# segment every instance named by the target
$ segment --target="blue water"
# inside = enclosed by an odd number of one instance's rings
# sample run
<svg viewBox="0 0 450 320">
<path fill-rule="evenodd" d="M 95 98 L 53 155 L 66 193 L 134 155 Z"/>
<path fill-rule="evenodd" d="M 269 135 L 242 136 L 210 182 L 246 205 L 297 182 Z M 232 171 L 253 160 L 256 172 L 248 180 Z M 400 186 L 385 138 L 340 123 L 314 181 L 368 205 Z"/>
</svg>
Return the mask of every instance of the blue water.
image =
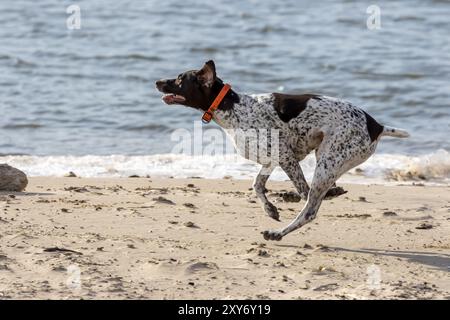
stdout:
<svg viewBox="0 0 450 320">
<path fill-rule="evenodd" d="M 193 129 L 193 122 L 201 117 L 196 111 L 181 107 L 168 107 L 161 102 L 160 95 L 153 86 L 157 78 L 175 76 L 182 71 L 199 67 L 208 59 L 215 59 L 219 76 L 240 92 L 312 92 L 344 98 L 362 107 L 380 122 L 409 130 L 413 137 L 406 140 L 386 139 L 379 145 L 378 152 L 415 155 L 428 154 L 440 149 L 450 150 L 450 1 L 376 1 L 381 9 L 381 30 L 370 30 L 366 27 L 367 7 L 373 2 L 332 0 L 326 1 L 205 1 L 152 1 L 122 0 L 114 2 L 105 0 L 63 1 L 50 0 L 30 1 L 0 1 L 0 154 L 55 155 L 146 155 L 170 153 L 175 142 L 170 142 L 170 134 L 177 128 Z M 66 7 L 77 3 L 81 9 L 81 30 L 66 29 Z"/>
</svg>

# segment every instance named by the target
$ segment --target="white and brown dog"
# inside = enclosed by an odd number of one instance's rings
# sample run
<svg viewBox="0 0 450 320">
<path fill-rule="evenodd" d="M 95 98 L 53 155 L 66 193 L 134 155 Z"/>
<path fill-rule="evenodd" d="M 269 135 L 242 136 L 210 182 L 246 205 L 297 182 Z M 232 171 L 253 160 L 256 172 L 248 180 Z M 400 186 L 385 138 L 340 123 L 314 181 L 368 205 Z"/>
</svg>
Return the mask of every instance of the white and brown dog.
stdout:
<svg viewBox="0 0 450 320">
<path fill-rule="evenodd" d="M 246 147 L 238 147 L 238 152 L 248 159 L 255 160 L 263 166 L 254 181 L 253 187 L 267 214 L 277 220 L 279 216 L 276 208 L 267 198 L 265 185 L 271 173 L 276 166 L 280 166 L 292 181 L 300 196 L 306 200 L 306 204 L 296 218 L 283 229 L 263 231 L 263 235 L 266 240 L 281 240 L 284 236 L 308 223 L 315 218 L 322 201 L 329 193 L 333 194 L 336 180 L 347 171 L 368 159 L 375 151 L 379 139 L 383 136 L 389 136 L 402 138 L 410 136 L 406 131 L 381 125 L 364 111 L 348 102 L 325 96 L 313 94 L 292 95 L 277 93 L 249 95 L 235 93 L 217 77 L 214 61 L 209 61 L 199 70 L 193 70 L 182 73 L 175 79 L 160 80 L 156 82 L 157 89 L 164 93 L 163 99 L 166 104 L 178 104 L 192 107 L 204 112 L 203 120 L 207 122 L 213 118 L 236 141 L 239 137 L 236 130 L 278 130 L 277 142 L 278 152 L 278 160 L 269 162 L 260 161 L 249 153 Z M 308 186 L 299 163 L 314 149 L 316 156 L 316 166 L 311 186 Z M 269 138 L 268 143 L 276 143 Z"/>
</svg>

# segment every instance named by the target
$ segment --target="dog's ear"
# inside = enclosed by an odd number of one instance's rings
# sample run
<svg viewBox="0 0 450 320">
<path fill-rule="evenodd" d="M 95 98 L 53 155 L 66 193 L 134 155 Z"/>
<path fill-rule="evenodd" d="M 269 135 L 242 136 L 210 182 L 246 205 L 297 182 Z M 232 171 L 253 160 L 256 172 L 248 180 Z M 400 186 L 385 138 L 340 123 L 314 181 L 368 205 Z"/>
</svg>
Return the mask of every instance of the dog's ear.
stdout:
<svg viewBox="0 0 450 320">
<path fill-rule="evenodd" d="M 216 79 L 216 72 L 215 65 L 214 61 L 210 60 L 204 64 L 204 66 L 197 72 L 197 76 L 200 81 L 203 85 L 207 87 L 211 87 Z"/>
</svg>

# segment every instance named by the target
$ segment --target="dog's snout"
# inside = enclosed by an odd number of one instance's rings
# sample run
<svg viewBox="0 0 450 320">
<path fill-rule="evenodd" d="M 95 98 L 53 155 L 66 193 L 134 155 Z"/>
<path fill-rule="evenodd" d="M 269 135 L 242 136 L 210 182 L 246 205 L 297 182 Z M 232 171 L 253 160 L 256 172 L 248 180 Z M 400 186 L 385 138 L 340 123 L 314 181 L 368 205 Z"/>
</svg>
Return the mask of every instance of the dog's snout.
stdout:
<svg viewBox="0 0 450 320">
<path fill-rule="evenodd" d="M 156 84 L 156 86 L 158 89 L 162 87 L 165 83 L 165 80 L 157 80 L 155 84 Z"/>
</svg>

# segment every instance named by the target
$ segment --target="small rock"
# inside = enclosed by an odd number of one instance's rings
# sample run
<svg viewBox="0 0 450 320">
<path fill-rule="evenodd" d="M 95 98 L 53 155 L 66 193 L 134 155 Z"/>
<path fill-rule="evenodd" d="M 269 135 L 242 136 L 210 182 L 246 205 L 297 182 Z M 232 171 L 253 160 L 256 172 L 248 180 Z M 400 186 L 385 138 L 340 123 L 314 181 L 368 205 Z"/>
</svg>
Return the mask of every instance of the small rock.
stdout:
<svg viewBox="0 0 450 320">
<path fill-rule="evenodd" d="M 65 272 L 68 270 L 63 266 L 56 266 L 58 267 L 54 267 L 53 270 L 53 271 L 60 272 Z"/>
<path fill-rule="evenodd" d="M 199 228 L 196 224 L 190 221 L 186 222 L 184 224 L 185 227 L 194 228 Z"/>
<path fill-rule="evenodd" d="M 75 187 L 71 186 L 69 187 L 65 187 L 64 190 L 67 191 L 71 191 L 80 193 L 87 192 L 91 192 L 85 187 Z"/>
<path fill-rule="evenodd" d="M 268 257 L 269 255 L 267 251 L 265 250 L 260 250 L 262 249 L 258 250 L 258 256 L 264 257 Z"/>
<path fill-rule="evenodd" d="M 174 203 L 173 201 L 168 199 L 161 196 L 160 196 L 156 198 L 151 199 L 157 203 L 159 203 L 171 205 L 175 205 L 175 201 Z"/>
<path fill-rule="evenodd" d="M 415 228 L 417 229 L 421 229 L 423 230 L 430 229 L 434 228 L 432 227 L 434 226 L 428 223 L 423 223 L 421 224 Z"/>
<path fill-rule="evenodd" d="M 397 214 L 395 212 L 391 211 L 387 211 L 383 213 L 383 216 L 389 217 L 390 216 L 397 216 Z"/>
<path fill-rule="evenodd" d="M 193 273 L 200 272 L 206 270 L 215 270 L 219 269 L 217 265 L 217 264 L 209 262 L 195 262 L 186 267 L 186 273 Z"/>
<path fill-rule="evenodd" d="M 279 261 L 277 261 L 274 265 L 274 267 L 287 267 L 283 262 Z"/>
<path fill-rule="evenodd" d="M 77 177 L 77 176 L 74 172 L 70 171 L 70 172 L 64 175 L 64 177 Z"/>
<path fill-rule="evenodd" d="M 0 270 L 10 271 L 9 270 L 11 269 L 7 266 L 9 265 L 4 264 L 0 264 Z"/>
<path fill-rule="evenodd" d="M 325 197 L 325 199 L 329 200 L 330 199 L 334 198 L 347 193 L 349 191 L 344 190 L 342 187 L 338 186 L 335 187 L 331 188 L 330 188 L 327 193 Z"/>
<path fill-rule="evenodd" d="M 283 194 L 282 193 L 282 197 L 283 201 L 288 202 L 299 202 L 301 201 L 301 197 L 298 193 L 294 192 L 287 192 Z"/>
<path fill-rule="evenodd" d="M 24 190 L 28 184 L 28 180 L 26 174 L 18 169 L 12 167 L 6 164 L 0 164 L 0 191 L 11 191 L 20 192 Z"/>
<path fill-rule="evenodd" d="M 332 283 L 328 284 L 322 285 L 313 289 L 315 291 L 332 291 L 337 289 L 338 288 L 338 284 L 336 283 Z"/>
</svg>

